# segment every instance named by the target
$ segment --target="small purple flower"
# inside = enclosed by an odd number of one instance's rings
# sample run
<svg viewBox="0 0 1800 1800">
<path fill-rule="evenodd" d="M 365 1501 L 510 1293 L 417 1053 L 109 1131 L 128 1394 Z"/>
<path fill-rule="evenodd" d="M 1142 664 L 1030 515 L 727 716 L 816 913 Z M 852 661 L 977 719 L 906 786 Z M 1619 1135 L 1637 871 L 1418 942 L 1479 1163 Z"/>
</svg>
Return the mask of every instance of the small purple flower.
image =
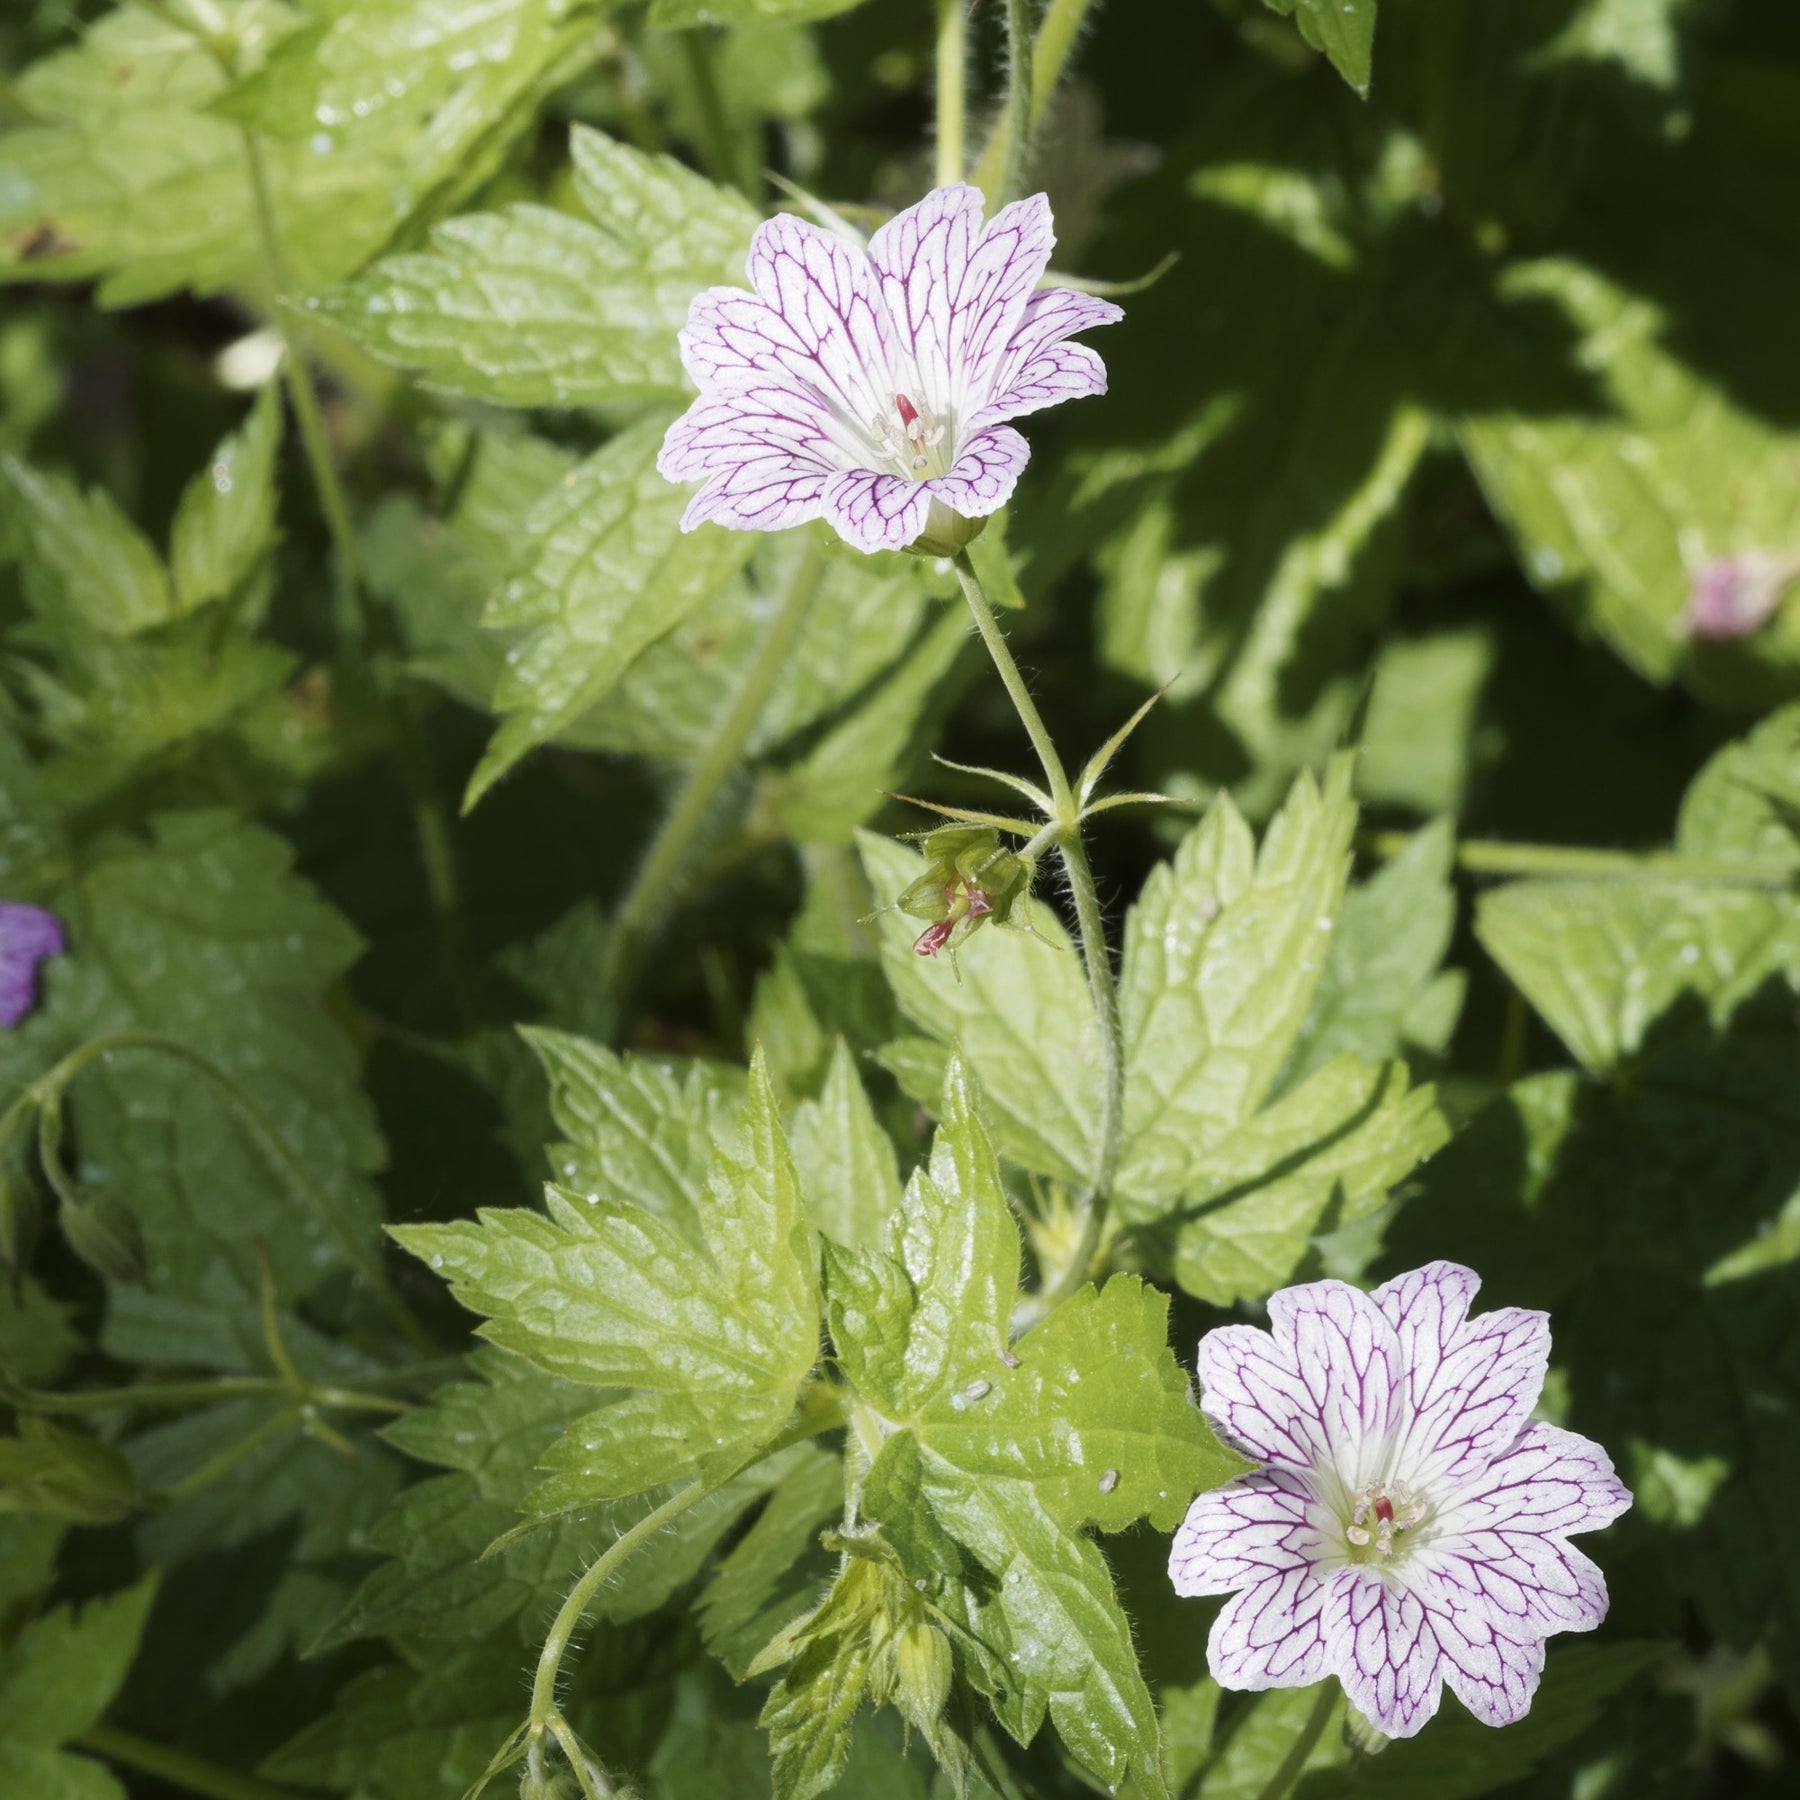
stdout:
<svg viewBox="0 0 1800 1800">
<path fill-rule="evenodd" d="M 0 1027 L 12 1028 L 32 1010 L 36 999 L 36 973 L 39 962 L 62 953 L 66 945 L 61 925 L 52 913 L 26 902 L 0 901 Z"/>
<path fill-rule="evenodd" d="M 1479 1280 L 1469 1269 L 1439 1261 L 1367 1293 L 1333 1280 L 1287 1288 L 1269 1299 L 1270 1332 L 1239 1324 L 1209 1331 L 1198 1349 L 1203 1411 L 1222 1436 L 1265 1466 L 1196 1498 L 1172 1545 L 1170 1576 L 1181 1595 L 1233 1595 L 1212 1626 L 1207 1659 L 1220 1686 L 1236 1689 L 1306 1686 L 1336 1675 L 1352 1704 L 1389 1737 L 1413 1736 L 1436 1712 L 1445 1682 L 1477 1719 L 1497 1726 L 1527 1713 L 1544 1664 L 1544 1640 L 1555 1632 L 1593 1629 L 1605 1615 L 1608 1597 L 1602 1572 L 1566 1538 L 1612 1523 L 1632 1502 L 1603 1449 L 1583 1436 L 1527 1417 L 1543 1385 L 1550 1341 L 1547 1315 L 1510 1307 L 1468 1318 Z"/>
<path fill-rule="evenodd" d="M 1756 633 L 1773 615 L 1784 591 L 1800 574 L 1800 559 L 1779 557 L 1758 551 L 1746 551 L 1734 556 L 1717 557 L 1699 565 L 1691 571 L 1689 600 L 1685 620 L 1690 637 L 1726 642 Z"/>
<path fill-rule="evenodd" d="M 959 184 L 938 189 L 876 231 L 864 249 L 787 214 L 763 223 L 753 237 L 746 270 L 755 293 L 718 286 L 696 296 L 680 339 L 683 362 L 701 394 L 667 433 L 657 466 L 669 481 L 704 481 L 683 517 L 684 530 L 708 520 L 736 529 L 774 531 L 823 516 L 849 543 L 866 552 L 900 549 L 926 537 L 925 549 L 954 550 L 974 534 L 966 524 L 1005 505 L 1030 454 L 1026 441 L 1005 421 L 1072 398 L 1106 392 L 1105 370 L 1093 350 L 1065 339 L 1123 316 L 1120 307 L 1066 288 L 1039 289 L 1054 243 L 1050 208 L 1041 194 L 1008 206 L 987 222 L 979 190 Z"/>
</svg>

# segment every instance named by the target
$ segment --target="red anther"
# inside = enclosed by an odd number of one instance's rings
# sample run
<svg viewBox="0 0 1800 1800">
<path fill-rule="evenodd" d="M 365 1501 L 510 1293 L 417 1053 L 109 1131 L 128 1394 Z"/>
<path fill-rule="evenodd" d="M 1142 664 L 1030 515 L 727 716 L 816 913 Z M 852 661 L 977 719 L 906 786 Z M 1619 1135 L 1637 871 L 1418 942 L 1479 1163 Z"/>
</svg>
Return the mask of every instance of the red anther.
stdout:
<svg viewBox="0 0 1800 1800">
<path fill-rule="evenodd" d="M 955 928 L 955 920 L 944 920 L 929 926 L 918 936 L 913 947 L 916 954 L 925 957 L 935 957 L 943 948 Z"/>
<path fill-rule="evenodd" d="M 897 394 L 894 399 L 904 426 L 910 429 L 919 419 L 919 411 L 904 394 Z"/>
<path fill-rule="evenodd" d="M 1374 1502 L 1374 1509 L 1376 1517 L 1381 1523 L 1392 1525 L 1395 1516 L 1393 1506 L 1390 1500 L 1384 1495 L 1376 1498 Z"/>
</svg>

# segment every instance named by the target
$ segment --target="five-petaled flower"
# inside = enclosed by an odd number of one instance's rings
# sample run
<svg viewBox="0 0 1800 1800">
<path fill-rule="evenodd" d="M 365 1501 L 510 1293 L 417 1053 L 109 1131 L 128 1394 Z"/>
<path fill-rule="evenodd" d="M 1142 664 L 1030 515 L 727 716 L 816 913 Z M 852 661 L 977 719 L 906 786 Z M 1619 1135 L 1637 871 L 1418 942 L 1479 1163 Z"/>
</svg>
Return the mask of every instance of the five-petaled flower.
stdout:
<svg viewBox="0 0 1800 1800">
<path fill-rule="evenodd" d="M 909 547 L 951 552 L 974 534 L 970 524 L 1005 505 L 1030 454 L 1025 439 L 1005 421 L 1069 399 L 1106 391 L 1101 359 L 1070 335 L 1123 316 L 1111 302 L 1065 288 L 1039 288 L 1054 242 L 1050 209 L 1042 194 L 1007 206 L 987 222 L 979 190 L 958 184 L 938 189 L 876 231 L 865 249 L 787 214 L 762 223 L 753 238 L 746 270 L 754 292 L 718 286 L 696 296 L 680 339 L 683 362 L 701 394 L 668 431 L 657 466 L 671 482 L 703 481 L 682 519 L 684 530 L 708 520 L 737 529 L 773 531 L 820 517 L 865 553 Z"/>
<path fill-rule="evenodd" d="M 1270 1332 L 1239 1324 L 1210 1331 L 1199 1345 L 1202 1408 L 1221 1435 L 1264 1466 L 1196 1498 L 1173 1543 L 1169 1571 L 1179 1594 L 1232 1596 L 1212 1626 L 1207 1658 L 1217 1682 L 1232 1690 L 1306 1686 L 1336 1675 L 1353 1705 L 1390 1737 L 1412 1736 L 1435 1714 L 1445 1682 L 1479 1720 L 1501 1726 L 1525 1715 L 1537 1687 L 1549 1634 L 1592 1629 L 1605 1615 L 1608 1594 L 1600 1570 L 1566 1538 L 1608 1525 L 1632 1503 L 1603 1449 L 1583 1436 L 1528 1417 L 1542 1386 L 1550 1343 L 1547 1315 L 1511 1307 L 1467 1317 L 1479 1280 L 1470 1270 L 1440 1261 L 1367 1293 L 1335 1280 L 1287 1288 L 1269 1299 Z"/>
<path fill-rule="evenodd" d="M 35 1004 L 37 968 L 41 961 L 62 953 L 65 943 L 61 925 L 54 915 L 42 908 L 25 902 L 0 901 L 0 1027 L 9 1028 L 19 1023 Z"/>
</svg>

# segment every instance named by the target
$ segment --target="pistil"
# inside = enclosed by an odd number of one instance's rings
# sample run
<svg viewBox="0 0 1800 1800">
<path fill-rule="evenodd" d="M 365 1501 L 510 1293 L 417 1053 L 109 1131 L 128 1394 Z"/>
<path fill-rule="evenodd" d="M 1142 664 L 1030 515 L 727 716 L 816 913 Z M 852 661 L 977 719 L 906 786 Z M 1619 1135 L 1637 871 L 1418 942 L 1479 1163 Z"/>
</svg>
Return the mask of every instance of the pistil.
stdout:
<svg viewBox="0 0 1800 1800">
<path fill-rule="evenodd" d="M 1406 1481 L 1395 1481 L 1391 1483 L 1370 1483 L 1354 1495 L 1352 1521 L 1345 1529 L 1348 1542 L 1359 1549 L 1372 1547 L 1381 1560 L 1391 1559 L 1395 1551 L 1395 1535 L 1415 1527 L 1424 1517 L 1428 1509 L 1424 1501 L 1416 1498 Z"/>
</svg>

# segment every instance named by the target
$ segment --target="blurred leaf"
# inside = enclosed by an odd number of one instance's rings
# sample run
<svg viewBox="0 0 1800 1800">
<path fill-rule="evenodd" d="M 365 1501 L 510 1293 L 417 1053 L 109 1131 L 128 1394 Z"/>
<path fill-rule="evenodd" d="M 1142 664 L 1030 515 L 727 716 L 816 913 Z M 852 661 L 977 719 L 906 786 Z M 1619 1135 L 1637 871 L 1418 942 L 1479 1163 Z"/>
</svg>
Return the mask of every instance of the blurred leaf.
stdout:
<svg viewBox="0 0 1800 1800">
<path fill-rule="evenodd" d="M 1751 550 L 1777 556 L 1800 553 L 1800 519 L 1789 478 L 1796 442 L 1680 360 L 1667 343 L 1667 318 L 1655 303 L 1571 259 L 1515 264 L 1502 284 L 1509 295 L 1551 300 L 1583 336 L 1578 356 L 1602 383 L 1608 409 L 1596 415 L 1536 416 L 1496 409 L 1466 418 L 1461 438 L 1489 502 L 1517 542 L 1522 563 L 1536 587 L 1566 603 L 1582 626 L 1599 634 L 1641 675 L 1665 682 L 1689 660 L 1684 620 L 1694 571 L 1705 560 Z M 1787 670 L 1800 665 L 1800 623 L 1783 614 L 1757 639 L 1757 654 Z"/>
<path fill-rule="evenodd" d="M 124 1790 L 94 1762 L 61 1754 L 61 1748 L 98 1724 L 131 1667 L 157 1585 L 153 1574 L 122 1592 L 88 1602 L 79 1612 L 65 1605 L 30 1622 L 0 1655 L 0 1787 L 33 1800 L 122 1800 Z"/>
<path fill-rule="evenodd" d="M 554 1373 L 584 1384 L 639 1389 L 614 1417 L 605 1408 L 576 1423 L 542 1463 L 557 1473 L 538 1501 L 547 1511 L 632 1495 L 696 1469 L 716 1481 L 770 1441 L 786 1421 L 818 1354 L 815 1257 L 794 1167 L 761 1062 L 754 1066 L 738 1145 L 714 1150 L 706 1205 L 690 1234 L 615 1192 L 581 1195 L 550 1187 L 548 1214 L 489 1211 L 476 1223 L 406 1227 L 394 1234 L 404 1246 L 442 1272 L 463 1304 L 486 1315 L 483 1335 Z"/>
<path fill-rule="evenodd" d="M 100 280 L 102 305 L 131 306 L 185 287 L 204 293 L 267 281 L 240 118 L 264 133 L 269 190 L 290 274 L 301 289 L 317 288 L 354 271 L 413 216 L 449 208 L 485 181 L 526 120 L 525 105 L 587 55 L 593 14 L 589 0 L 498 0 L 472 11 L 453 0 L 382 0 L 332 11 L 313 24 L 267 0 L 219 0 L 211 10 L 257 70 L 234 89 L 200 40 L 163 18 L 126 6 L 95 23 L 81 47 L 45 58 L 22 74 L 17 91 L 31 122 L 0 141 L 0 280 Z"/>
<path fill-rule="evenodd" d="M 863 0 L 652 0 L 649 22 L 652 26 L 673 29 L 702 25 L 719 25 L 823 19 L 861 5 Z"/>
<path fill-rule="evenodd" d="M 170 566 L 179 607 L 187 611 L 213 600 L 228 599 L 272 548 L 277 500 L 275 465 L 283 425 L 279 389 L 273 382 L 261 391 L 242 430 L 227 437 L 185 490 L 171 530 Z"/>
<path fill-rule="evenodd" d="M 105 636 L 122 637 L 166 623 L 178 615 L 158 553 L 101 488 L 83 495 L 71 482 L 7 456 L 0 458 L 0 482 L 22 544 L 28 591 L 36 611 L 59 636 L 71 626 Z"/>
<path fill-rule="evenodd" d="M 79 1523 L 112 1523 L 129 1516 L 143 1501 L 130 1466 L 114 1447 L 82 1432 L 69 1430 L 30 1414 L 20 1418 L 17 1436 L 0 1437 L 0 1513 L 20 1512 Z"/>
<path fill-rule="evenodd" d="M 1371 54 L 1376 21 L 1376 0 L 1264 0 L 1275 11 L 1295 18 L 1300 31 L 1308 44 L 1324 52 L 1341 75 L 1360 95 L 1367 96 L 1370 82 Z"/>
<path fill-rule="evenodd" d="M 316 299 L 317 311 L 384 359 L 415 371 L 435 388 L 509 405 L 589 405 L 685 393 L 676 340 L 694 294 L 711 285 L 742 282 L 744 258 L 756 216 L 740 196 L 716 186 L 667 157 L 647 155 L 578 125 L 571 135 L 577 193 L 594 222 L 534 204 L 458 217 L 433 229 L 430 251 L 389 256 L 355 282 Z"/>
<path fill-rule="evenodd" d="M 525 544 L 513 577 L 490 601 L 484 623 L 526 633 L 512 650 L 492 703 L 504 720 L 470 783 L 464 806 L 471 806 L 529 751 L 555 737 L 608 695 L 635 659 L 725 584 L 754 548 L 755 537 L 706 524 L 687 534 L 679 528 L 685 498 L 654 469 L 664 421 L 654 416 L 632 426 L 574 469 L 533 510 L 522 527 Z"/>
</svg>

